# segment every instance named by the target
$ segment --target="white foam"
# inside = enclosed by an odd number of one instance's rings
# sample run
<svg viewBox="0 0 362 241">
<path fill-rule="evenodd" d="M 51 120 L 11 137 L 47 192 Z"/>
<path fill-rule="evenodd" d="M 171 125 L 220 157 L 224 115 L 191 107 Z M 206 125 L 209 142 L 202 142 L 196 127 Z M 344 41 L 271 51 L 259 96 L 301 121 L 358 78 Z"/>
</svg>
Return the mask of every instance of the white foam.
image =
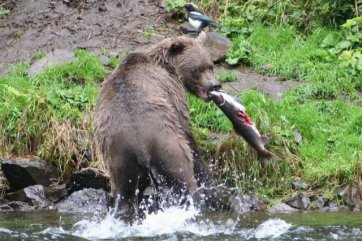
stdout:
<svg viewBox="0 0 362 241">
<path fill-rule="evenodd" d="M 10 234 L 13 232 L 11 230 L 4 228 L 0 228 L 0 233 L 5 233 Z"/>
<path fill-rule="evenodd" d="M 255 238 L 259 239 L 266 238 L 275 238 L 287 232 L 292 226 L 292 225 L 280 219 L 270 219 L 266 221 L 265 221 L 258 226 L 255 230 Z"/>
<path fill-rule="evenodd" d="M 171 207 L 157 213 L 150 214 L 139 224 L 130 225 L 116 218 L 109 214 L 103 219 L 99 218 L 91 220 L 83 220 L 76 223 L 71 234 L 77 236 L 88 239 L 109 239 L 133 237 L 155 237 L 163 235 L 179 233 L 189 233 L 202 236 L 214 235 L 220 233 L 227 234 L 231 234 L 235 227 L 237 221 L 229 220 L 225 223 L 221 224 L 215 224 L 208 220 L 198 219 L 199 211 L 194 208 L 190 207 L 188 209 L 177 207 Z"/>
</svg>

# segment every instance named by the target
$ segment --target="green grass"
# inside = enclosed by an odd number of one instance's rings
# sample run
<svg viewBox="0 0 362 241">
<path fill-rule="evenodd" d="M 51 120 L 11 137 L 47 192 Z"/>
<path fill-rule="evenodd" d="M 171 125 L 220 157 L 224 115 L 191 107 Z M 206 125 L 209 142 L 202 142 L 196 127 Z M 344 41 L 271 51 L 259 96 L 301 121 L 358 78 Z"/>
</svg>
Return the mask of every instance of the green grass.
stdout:
<svg viewBox="0 0 362 241">
<path fill-rule="evenodd" d="M 311 184 L 312 189 L 317 188 L 329 196 L 337 186 L 355 180 L 361 173 L 362 147 L 362 110 L 361 105 L 362 73 L 342 63 L 340 57 L 323 46 L 327 36 L 342 31 L 319 27 L 313 28 L 307 33 L 300 32 L 293 26 L 278 25 L 266 26 L 258 22 L 247 27 L 252 31 L 232 37 L 233 46 L 227 60 L 231 64 L 247 64 L 261 74 L 281 77 L 286 80 L 293 79 L 301 82 L 300 86 L 288 92 L 282 100 L 274 101 L 255 91 L 241 93 L 242 98 L 252 119 L 256 122 L 261 132 L 272 137 L 267 147 L 282 158 L 265 170 L 261 169 L 254 151 L 241 138 L 231 134 L 218 142 L 213 142 L 202 134 L 200 141 L 205 156 L 213 162 L 218 162 L 220 171 L 215 171 L 217 178 L 233 186 L 254 190 L 260 194 L 275 198 L 286 196 L 290 193 L 291 179 L 302 178 Z M 205 133 L 232 133 L 230 122 L 222 114 L 212 106 L 206 107 L 193 99 L 191 103 L 193 123 Z M 296 140 L 296 135 L 302 135 L 302 140 Z"/>
<path fill-rule="evenodd" d="M 46 160 L 54 162 L 57 166 L 61 177 L 67 176 L 76 168 L 83 151 L 88 148 L 93 149 L 93 143 L 91 129 L 91 114 L 99 89 L 97 82 L 105 76 L 106 71 L 95 55 L 79 49 L 76 53 L 76 60 L 71 63 L 50 68 L 35 76 L 26 75 L 27 63 L 17 65 L 6 75 L 0 77 L 0 142 L 2 147 L 0 155 L 37 155 Z"/>
<path fill-rule="evenodd" d="M 328 52 L 321 48 L 321 44 L 324 39 L 331 31 L 326 29 L 319 28 L 314 30 L 311 34 L 306 36 L 297 32 L 294 28 L 276 27 L 267 28 L 260 25 L 256 25 L 253 32 L 247 40 L 252 46 L 252 53 L 250 59 L 253 66 L 262 73 L 282 77 L 286 79 L 295 79 L 319 84 L 324 83 L 337 89 L 339 93 L 353 93 L 355 89 L 362 89 L 362 79 L 361 75 L 352 75 L 349 68 L 341 66 L 337 57 L 330 55 Z M 262 69 L 264 65 L 270 66 L 266 71 Z"/>
<path fill-rule="evenodd" d="M 216 75 L 216 79 L 220 82 L 223 83 L 236 81 L 237 79 L 237 74 L 235 72 L 229 71 L 223 71 L 221 72 Z"/>
<path fill-rule="evenodd" d="M 41 50 L 38 51 L 34 53 L 36 54 L 34 54 L 33 59 L 38 60 L 42 58 L 46 55 L 46 52 Z"/>
</svg>

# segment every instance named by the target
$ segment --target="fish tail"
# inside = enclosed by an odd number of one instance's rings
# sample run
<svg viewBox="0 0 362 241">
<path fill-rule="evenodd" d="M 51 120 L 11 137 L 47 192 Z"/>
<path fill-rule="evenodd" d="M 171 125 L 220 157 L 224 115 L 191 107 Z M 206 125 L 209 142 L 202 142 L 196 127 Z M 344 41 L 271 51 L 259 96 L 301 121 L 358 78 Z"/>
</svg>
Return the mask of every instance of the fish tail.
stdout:
<svg viewBox="0 0 362 241">
<path fill-rule="evenodd" d="M 272 161 L 270 160 L 277 159 L 281 159 L 278 156 L 271 152 L 266 149 L 262 152 L 259 152 L 260 161 L 263 167 L 269 166 L 267 165 Z"/>
</svg>

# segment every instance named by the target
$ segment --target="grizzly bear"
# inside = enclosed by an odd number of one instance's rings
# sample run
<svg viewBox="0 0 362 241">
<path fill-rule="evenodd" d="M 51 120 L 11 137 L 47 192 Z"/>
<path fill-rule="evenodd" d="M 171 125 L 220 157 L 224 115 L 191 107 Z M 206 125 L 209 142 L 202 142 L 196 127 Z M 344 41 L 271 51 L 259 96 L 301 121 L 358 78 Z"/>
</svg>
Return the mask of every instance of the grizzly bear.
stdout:
<svg viewBox="0 0 362 241">
<path fill-rule="evenodd" d="M 96 106 L 95 115 L 95 138 L 104 162 L 110 174 L 112 194 L 114 198 L 118 198 L 118 212 L 125 216 L 133 214 L 145 188 L 153 181 L 156 185 L 169 187 L 177 193 L 188 195 L 193 193 L 201 182 L 211 186 L 212 181 L 206 165 L 199 157 L 190 129 L 190 120 L 188 110 L 187 91 L 207 101 L 209 91 L 218 90 L 221 86 L 215 79 L 213 73 L 213 64 L 208 53 L 203 46 L 205 39 L 204 34 L 195 39 L 184 36 L 164 40 L 146 50 L 130 53 L 108 78 L 103 82 Z"/>
</svg>

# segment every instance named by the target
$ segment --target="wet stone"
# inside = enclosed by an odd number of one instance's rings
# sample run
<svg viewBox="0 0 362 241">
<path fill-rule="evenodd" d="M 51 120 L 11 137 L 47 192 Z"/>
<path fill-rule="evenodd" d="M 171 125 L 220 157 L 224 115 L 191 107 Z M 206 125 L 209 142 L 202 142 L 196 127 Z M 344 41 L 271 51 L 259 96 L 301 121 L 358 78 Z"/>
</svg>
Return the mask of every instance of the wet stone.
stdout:
<svg viewBox="0 0 362 241">
<path fill-rule="evenodd" d="M 328 205 L 328 211 L 338 211 L 339 209 L 339 207 L 337 203 L 333 202 L 329 202 Z"/>
<path fill-rule="evenodd" d="M 110 189 L 110 183 L 108 177 L 100 173 L 97 169 L 93 168 L 89 168 L 73 173 L 69 179 L 66 185 L 69 194 L 73 193 L 73 192 L 87 188 L 102 189 L 109 191 Z"/>
<path fill-rule="evenodd" d="M 337 188 L 336 193 L 339 197 L 343 198 L 344 201 L 351 210 L 359 210 L 362 205 L 362 185 L 361 181 L 357 181 L 359 182 L 353 182 L 346 184 L 342 186 L 338 189 Z"/>
<path fill-rule="evenodd" d="M 27 211 L 34 210 L 35 208 L 35 207 L 30 205 L 27 203 L 19 201 L 12 201 L 5 204 L 0 205 L 0 211 Z"/>
<path fill-rule="evenodd" d="M 65 184 L 61 185 L 58 185 L 52 186 L 45 188 L 44 193 L 46 198 L 53 203 L 58 201 L 62 199 L 68 195 L 68 192 L 65 186 Z"/>
<path fill-rule="evenodd" d="M 36 207 L 37 208 L 44 208 L 50 205 L 51 205 L 51 203 L 45 196 L 45 190 L 44 186 L 40 185 L 33 185 L 35 186 L 30 186 L 12 193 L 9 193 L 4 196 L 5 199 L 12 201 L 18 201 L 23 202 Z"/>
<path fill-rule="evenodd" d="M 199 202 L 200 208 L 203 210 L 219 211 L 220 210 L 230 210 L 230 203 L 229 198 L 233 195 L 232 190 L 229 189 L 223 186 L 214 186 L 216 187 L 211 187 L 209 188 L 205 187 L 201 187 L 198 189 L 193 193 L 193 197 L 197 199 Z"/>
<path fill-rule="evenodd" d="M 33 185 L 39 184 L 44 186 L 48 186 L 51 184 L 51 180 L 57 178 L 56 171 L 55 167 L 49 163 L 42 160 L 28 159 L 24 159 L 20 160 L 5 160 L 1 162 L 1 169 L 9 184 L 10 190 L 8 191 L 12 192 Z"/>
<path fill-rule="evenodd" d="M 283 202 L 285 203 L 291 206 L 291 207 L 303 210 L 307 210 L 310 207 L 311 203 L 310 199 L 306 196 L 303 194 L 301 193 Z"/>
<path fill-rule="evenodd" d="M 245 194 L 241 194 L 230 198 L 231 206 L 231 207 L 235 212 L 240 213 L 245 213 L 253 211 L 263 211 L 266 209 L 266 205 L 264 203 L 261 199 L 254 195 Z"/>
<path fill-rule="evenodd" d="M 277 204 L 269 208 L 268 211 L 270 213 L 287 213 L 298 212 L 299 210 L 288 205 L 289 204 L 282 203 L 278 203 L 280 204 Z"/>
<path fill-rule="evenodd" d="M 323 197 L 320 197 L 313 202 L 314 203 L 316 203 L 316 205 L 319 209 L 323 209 L 324 207 L 328 206 L 329 200 Z"/>
<path fill-rule="evenodd" d="M 75 212 L 106 213 L 108 210 L 107 206 L 110 199 L 109 194 L 105 191 L 101 189 L 95 190 L 97 189 L 88 188 L 90 189 L 84 189 L 73 193 L 68 197 L 55 205 L 59 212 Z"/>
</svg>

